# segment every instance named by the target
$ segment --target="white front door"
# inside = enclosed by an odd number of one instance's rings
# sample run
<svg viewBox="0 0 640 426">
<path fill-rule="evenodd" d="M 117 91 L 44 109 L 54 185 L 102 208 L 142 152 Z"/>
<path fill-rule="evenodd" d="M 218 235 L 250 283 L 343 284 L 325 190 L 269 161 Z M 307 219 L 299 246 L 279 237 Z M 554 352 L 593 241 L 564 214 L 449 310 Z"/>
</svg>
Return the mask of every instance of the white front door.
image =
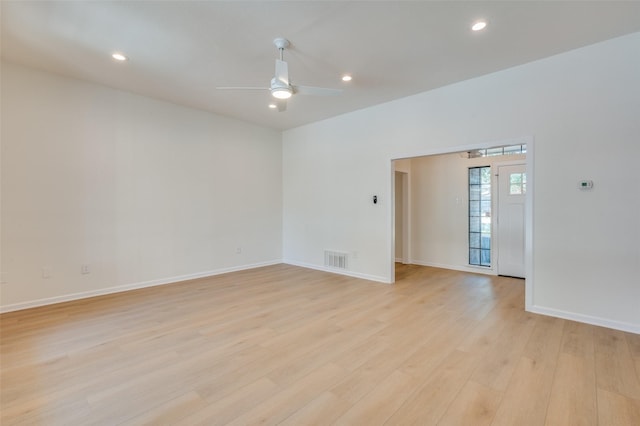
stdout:
<svg viewBox="0 0 640 426">
<path fill-rule="evenodd" d="M 524 278 L 525 274 L 524 256 L 525 250 L 525 224 L 526 174 L 525 164 L 498 166 L 498 274 L 503 275 Z"/>
</svg>

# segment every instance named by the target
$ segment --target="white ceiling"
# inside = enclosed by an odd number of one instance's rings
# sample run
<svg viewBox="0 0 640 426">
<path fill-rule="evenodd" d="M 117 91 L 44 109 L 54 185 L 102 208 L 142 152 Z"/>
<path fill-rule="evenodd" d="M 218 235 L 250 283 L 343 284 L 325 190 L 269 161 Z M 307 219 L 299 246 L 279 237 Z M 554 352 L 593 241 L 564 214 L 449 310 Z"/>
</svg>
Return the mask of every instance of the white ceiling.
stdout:
<svg viewBox="0 0 640 426">
<path fill-rule="evenodd" d="M 510 67 L 597 42 L 640 30 L 640 1 L 634 1 L 532 1 L 285 1 L 13 1 L 1 0 L 2 59 L 209 111 L 277 129 L 287 129 Z M 270 98 L 268 91 L 219 91 L 216 86 L 267 86 L 274 73 L 274 61 L 278 53 L 271 41 L 277 37 L 287 37 L 293 45 L 285 53 L 292 83 L 345 89 L 343 95 L 336 97 L 293 96 L 285 113 L 267 109 Z M 469 26 L 481 17 L 490 23 L 484 32 L 473 33 Z M 109 55 L 115 51 L 123 51 L 131 60 L 117 64 Z M 339 80 L 342 73 L 351 73 L 355 79 L 348 85 Z"/>
</svg>

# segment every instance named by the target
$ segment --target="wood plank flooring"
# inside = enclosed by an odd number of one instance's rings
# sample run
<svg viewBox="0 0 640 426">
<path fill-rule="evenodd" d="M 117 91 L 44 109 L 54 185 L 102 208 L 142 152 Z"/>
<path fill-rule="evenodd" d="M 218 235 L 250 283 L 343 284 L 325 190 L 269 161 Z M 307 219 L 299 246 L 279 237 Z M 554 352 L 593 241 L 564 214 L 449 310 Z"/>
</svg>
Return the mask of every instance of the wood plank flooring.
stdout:
<svg viewBox="0 0 640 426">
<path fill-rule="evenodd" d="M 426 267 L 398 265 L 396 285 L 387 285 L 286 265 L 274 266 L 0 315 L 0 425 L 244 425 L 267 424 L 298 425 L 640 425 L 640 336 L 525 312 L 523 281 Z"/>
</svg>

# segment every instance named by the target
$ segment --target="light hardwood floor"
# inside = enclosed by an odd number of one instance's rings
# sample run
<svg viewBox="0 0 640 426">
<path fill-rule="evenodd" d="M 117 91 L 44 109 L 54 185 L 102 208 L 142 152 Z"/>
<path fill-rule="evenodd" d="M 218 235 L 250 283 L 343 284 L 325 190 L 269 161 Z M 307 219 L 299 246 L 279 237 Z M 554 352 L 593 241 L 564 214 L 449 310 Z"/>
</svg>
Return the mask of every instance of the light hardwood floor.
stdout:
<svg viewBox="0 0 640 426">
<path fill-rule="evenodd" d="M 166 425 L 226 424 L 341 425 L 640 425 L 640 336 L 524 312 L 522 280 L 465 273 L 434 268 L 398 265 L 398 283 L 387 285 L 285 265 L 278 265 L 209 278 L 11 313 L 1 315 L 1 425 L 161 424 Z"/>
</svg>

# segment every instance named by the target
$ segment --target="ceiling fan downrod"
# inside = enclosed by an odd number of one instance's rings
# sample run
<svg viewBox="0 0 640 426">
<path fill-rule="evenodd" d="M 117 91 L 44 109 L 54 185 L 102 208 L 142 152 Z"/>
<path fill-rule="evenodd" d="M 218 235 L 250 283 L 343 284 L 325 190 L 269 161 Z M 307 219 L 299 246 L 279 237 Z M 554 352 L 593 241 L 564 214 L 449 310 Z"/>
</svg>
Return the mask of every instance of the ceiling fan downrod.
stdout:
<svg viewBox="0 0 640 426">
<path fill-rule="evenodd" d="M 290 46 L 290 42 L 287 39 L 283 38 L 275 38 L 273 42 L 275 46 L 276 46 L 280 53 L 280 60 L 283 61 L 283 51 Z"/>
</svg>

